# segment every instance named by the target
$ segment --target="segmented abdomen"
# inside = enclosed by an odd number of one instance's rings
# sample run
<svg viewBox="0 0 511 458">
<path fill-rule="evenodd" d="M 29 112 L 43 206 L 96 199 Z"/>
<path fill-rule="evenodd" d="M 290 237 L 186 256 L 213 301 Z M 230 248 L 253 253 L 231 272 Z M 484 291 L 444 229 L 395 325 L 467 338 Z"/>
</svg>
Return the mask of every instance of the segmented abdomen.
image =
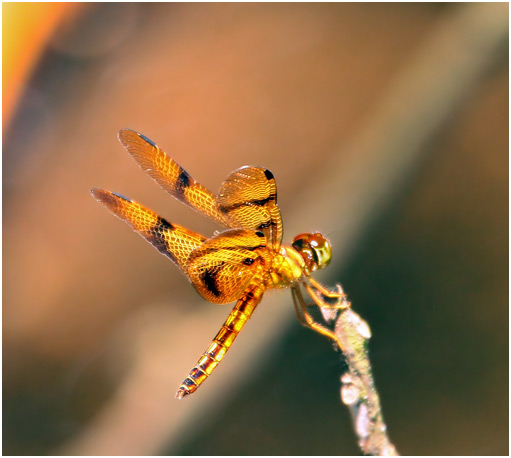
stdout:
<svg viewBox="0 0 511 458">
<path fill-rule="evenodd" d="M 261 300 L 264 290 L 260 285 L 254 285 L 239 299 L 223 326 L 217 334 L 208 348 L 201 356 L 198 361 L 196 366 L 192 369 L 176 393 L 176 397 L 180 399 L 196 391 L 199 387 L 213 371 L 222 359 L 247 321 L 250 317 L 258 304 Z"/>
</svg>

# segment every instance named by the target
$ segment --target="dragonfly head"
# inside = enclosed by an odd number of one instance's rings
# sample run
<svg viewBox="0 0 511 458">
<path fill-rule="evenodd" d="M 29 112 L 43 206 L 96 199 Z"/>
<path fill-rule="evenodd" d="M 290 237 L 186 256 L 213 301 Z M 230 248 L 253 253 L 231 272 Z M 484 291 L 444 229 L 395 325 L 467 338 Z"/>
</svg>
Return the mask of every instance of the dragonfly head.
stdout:
<svg viewBox="0 0 511 458">
<path fill-rule="evenodd" d="M 312 234 L 308 233 L 300 234 L 294 238 L 292 245 L 295 250 L 301 255 L 305 262 L 305 266 L 308 274 L 312 272 L 327 266 L 331 259 L 331 246 L 328 240 L 320 233 L 316 233 Z"/>
</svg>

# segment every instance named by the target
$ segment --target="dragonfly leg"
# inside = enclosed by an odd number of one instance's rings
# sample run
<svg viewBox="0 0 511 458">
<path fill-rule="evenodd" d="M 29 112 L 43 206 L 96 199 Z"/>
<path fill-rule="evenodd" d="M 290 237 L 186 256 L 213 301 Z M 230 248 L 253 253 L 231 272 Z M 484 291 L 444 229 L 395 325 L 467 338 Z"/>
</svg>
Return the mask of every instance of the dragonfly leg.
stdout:
<svg viewBox="0 0 511 458">
<path fill-rule="evenodd" d="M 327 289 L 320 283 L 315 280 L 312 277 L 308 277 L 308 282 L 324 296 L 330 298 L 335 298 L 346 297 L 346 295 L 343 291 L 340 285 L 341 284 L 336 284 L 336 291 L 332 291 Z"/>
<path fill-rule="evenodd" d="M 199 359 L 196 365 L 190 372 L 181 385 L 176 394 L 176 398 L 180 399 L 196 391 L 199 387 L 213 371 L 222 359 L 243 327 L 250 317 L 258 304 L 261 300 L 264 290 L 259 286 L 254 286 L 246 291 L 241 299 L 238 300 L 226 321 L 209 346 Z"/>
<path fill-rule="evenodd" d="M 312 286 L 305 282 L 305 287 L 307 291 L 317 306 L 327 308 L 341 310 L 350 307 L 351 303 L 345 300 L 346 296 L 342 291 L 340 285 L 337 285 L 337 292 L 328 291 L 321 284 L 310 278 L 308 279 L 312 285 Z M 325 296 L 328 299 L 337 299 L 333 304 L 324 300 Z M 324 297 L 322 298 L 318 295 L 316 291 L 320 291 L 318 292 Z"/>
<path fill-rule="evenodd" d="M 299 288 L 299 286 L 292 287 L 292 295 L 294 304 L 298 319 L 300 323 L 309 328 L 333 340 L 342 348 L 339 340 L 335 333 L 326 327 L 316 322 L 307 310 L 307 305 Z"/>
</svg>

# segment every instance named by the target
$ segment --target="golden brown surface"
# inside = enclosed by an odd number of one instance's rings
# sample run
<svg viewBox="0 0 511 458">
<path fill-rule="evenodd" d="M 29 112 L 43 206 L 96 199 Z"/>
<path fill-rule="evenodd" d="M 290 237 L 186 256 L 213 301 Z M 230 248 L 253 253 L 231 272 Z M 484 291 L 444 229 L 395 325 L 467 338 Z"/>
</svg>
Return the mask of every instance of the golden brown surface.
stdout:
<svg viewBox="0 0 511 458">
<path fill-rule="evenodd" d="M 115 193 L 93 188 L 90 193 L 113 214 L 127 223 L 159 251 L 171 259 L 188 277 L 197 291 L 208 301 L 221 304 L 237 301 L 234 308 L 211 344 L 179 388 L 176 397 L 180 399 L 195 392 L 217 366 L 249 318 L 267 289 L 287 287 L 296 282 L 305 282 L 310 272 L 326 265 L 330 260 L 330 253 L 320 264 L 316 248 L 309 248 L 308 253 L 315 253 L 315 257 L 304 270 L 304 260 L 300 258 L 301 246 L 296 245 L 297 253 L 290 247 L 281 251 L 282 223 L 277 201 L 277 189 L 273 174 L 267 169 L 245 166 L 232 173 L 223 183 L 217 196 L 195 181 L 185 170 L 144 135 L 131 130 L 124 129 L 119 132 L 119 139 L 145 172 L 174 197 L 216 221 L 232 228 L 207 239 L 189 230 L 169 222 L 141 205 Z M 313 323 L 303 299 L 299 307 L 295 301 L 298 314 L 307 318 L 303 324 Z M 312 242 L 317 248 L 319 240 L 327 242 L 319 233 L 314 237 L 310 234 Z"/>
</svg>

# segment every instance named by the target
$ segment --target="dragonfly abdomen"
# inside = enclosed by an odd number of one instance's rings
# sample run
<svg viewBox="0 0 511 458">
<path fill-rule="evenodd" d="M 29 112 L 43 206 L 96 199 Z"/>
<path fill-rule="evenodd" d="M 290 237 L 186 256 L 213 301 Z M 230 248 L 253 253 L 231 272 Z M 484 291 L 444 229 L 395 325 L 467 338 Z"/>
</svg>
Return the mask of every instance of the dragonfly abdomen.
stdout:
<svg viewBox="0 0 511 458">
<path fill-rule="evenodd" d="M 252 314 L 258 304 L 261 300 L 264 290 L 259 284 L 254 284 L 237 302 L 224 324 L 213 340 L 209 347 L 200 357 L 196 365 L 190 372 L 181 385 L 176 394 L 176 398 L 180 399 L 196 391 L 199 387 L 213 371 L 222 359 Z"/>
</svg>

